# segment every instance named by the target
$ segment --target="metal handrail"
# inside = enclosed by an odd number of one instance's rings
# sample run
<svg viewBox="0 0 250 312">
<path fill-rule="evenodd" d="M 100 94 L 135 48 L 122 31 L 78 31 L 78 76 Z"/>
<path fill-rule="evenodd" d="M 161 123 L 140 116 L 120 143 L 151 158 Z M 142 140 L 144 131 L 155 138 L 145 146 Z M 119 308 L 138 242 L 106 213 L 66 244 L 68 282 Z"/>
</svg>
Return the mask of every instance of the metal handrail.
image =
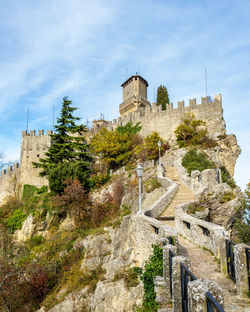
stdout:
<svg viewBox="0 0 250 312">
<path fill-rule="evenodd" d="M 182 304 L 182 312 L 189 312 L 188 309 L 188 288 L 187 288 L 189 281 L 192 281 L 197 280 L 197 279 L 193 273 L 181 262 L 180 264 L 181 276 L 181 286 Z"/>
<path fill-rule="evenodd" d="M 225 312 L 223 308 L 221 306 L 216 300 L 210 292 L 206 292 L 207 311 L 210 312 L 214 312 L 214 308 L 216 312 Z"/>
</svg>

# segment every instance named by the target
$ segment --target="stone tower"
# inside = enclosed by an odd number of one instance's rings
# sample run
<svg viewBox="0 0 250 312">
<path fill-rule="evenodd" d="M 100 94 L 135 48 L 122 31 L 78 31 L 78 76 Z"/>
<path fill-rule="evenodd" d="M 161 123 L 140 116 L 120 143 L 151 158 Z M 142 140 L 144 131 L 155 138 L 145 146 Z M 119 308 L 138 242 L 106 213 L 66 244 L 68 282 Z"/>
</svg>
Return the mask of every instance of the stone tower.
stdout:
<svg viewBox="0 0 250 312">
<path fill-rule="evenodd" d="M 48 183 L 47 179 L 39 176 L 39 169 L 35 169 L 32 162 L 39 162 L 39 158 L 45 158 L 45 154 L 48 150 L 51 145 L 51 137 L 52 131 L 48 129 L 46 135 L 43 130 L 39 130 L 37 136 L 35 130 L 28 132 L 23 130 L 22 135 L 20 164 L 21 166 L 21 182 L 24 186 L 24 184 L 29 184 L 38 187 L 49 184 Z"/>
<path fill-rule="evenodd" d="M 121 85 L 123 88 L 123 101 L 120 105 L 120 115 L 123 116 L 133 112 L 138 111 L 141 109 L 145 109 L 147 107 L 145 106 L 150 106 L 150 102 L 147 99 L 147 92 L 148 82 L 143 78 L 139 75 L 133 75 L 128 79 Z"/>
</svg>

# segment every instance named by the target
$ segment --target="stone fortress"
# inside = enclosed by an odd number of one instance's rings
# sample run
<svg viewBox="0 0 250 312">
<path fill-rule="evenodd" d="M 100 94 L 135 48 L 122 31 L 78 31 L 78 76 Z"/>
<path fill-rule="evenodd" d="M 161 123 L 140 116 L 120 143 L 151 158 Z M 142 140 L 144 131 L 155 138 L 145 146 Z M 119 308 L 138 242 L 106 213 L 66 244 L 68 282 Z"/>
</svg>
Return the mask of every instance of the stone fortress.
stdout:
<svg viewBox="0 0 250 312">
<path fill-rule="evenodd" d="M 196 99 L 189 99 L 189 106 L 185 106 L 184 101 L 178 102 L 176 108 L 173 107 L 173 103 L 167 104 L 167 109 L 163 111 L 156 103 L 150 103 L 147 98 L 147 91 L 148 83 L 144 78 L 139 75 L 133 75 L 122 84 L 123 92 L 123 101 L 120 105 L 120 117 L 111 121 L 107 121 L 102 118 L 98 120 L 93 120 L 93 127 L 90 132 L 90 136 L 101 128 L 106 127 L 111 130 L 120 125 L 124 125 L 130 122 L 135 123 L 140 122 L 142 127 L 140 134 L 145 136 L 156 130 L 162 138 L 171 143 L 175 142 L 175 136 L 174 132 L 185 114 L 192 112 L 197 118 L 205 121 L 208 129 L 208 133 L 210 137 L 215 138 L 225 135 L 226 131 L 225 124 L 223 117 L 222 100 L 221 95 L 215 95 L 213 101 L 208 97 L 201 97 L 201 104 L 197 104 Z M 51 130 L 47 130 L 46 135 L 43 130 L 39 130 L 37 135 L 35 130 L 28 132 L 23 130 L 21 141 L 20 163 L 2 170 L 0 180 L 0 196 L 13 192 L 13 187 L 10 181 L 16 176 L 22 185 L 29 184 L 39 187 L 47 184 L 46 179 L 38 176 L 38 169 L 34 168 L 32 162 L 37 161 L 44 156 L 51 144 Z"/>
</svg>

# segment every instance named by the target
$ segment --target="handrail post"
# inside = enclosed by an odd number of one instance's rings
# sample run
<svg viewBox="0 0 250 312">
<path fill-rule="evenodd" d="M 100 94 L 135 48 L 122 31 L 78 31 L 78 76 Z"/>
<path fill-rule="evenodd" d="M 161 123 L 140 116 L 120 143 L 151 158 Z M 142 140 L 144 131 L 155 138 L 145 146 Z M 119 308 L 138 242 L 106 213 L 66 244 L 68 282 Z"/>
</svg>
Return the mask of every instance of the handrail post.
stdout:
<svg viewBox="0 0 250 312">
<path fill-rule="evenodd" d="M 180 256 L 177 256 L 173 258 L 173 266 L 172 270 L 173 270 L 172 276 L 173 294 L 173 312 L 178 312 L 182 311 L 182 300 L 181 281 L 181 268 L 180 263 L 182 263 L 187 267 L 189 268 L 190 266 L 190 261 L 188 258 Z"/>
<path fill-rule="evenodd" d="M 220 268 L 221 272 L 225 275 L 227 275 L 227 263 L 226 246 L 226 237 L 221 237 L 220 241 L 219 242 L 220 259 Z"/>
</svg>

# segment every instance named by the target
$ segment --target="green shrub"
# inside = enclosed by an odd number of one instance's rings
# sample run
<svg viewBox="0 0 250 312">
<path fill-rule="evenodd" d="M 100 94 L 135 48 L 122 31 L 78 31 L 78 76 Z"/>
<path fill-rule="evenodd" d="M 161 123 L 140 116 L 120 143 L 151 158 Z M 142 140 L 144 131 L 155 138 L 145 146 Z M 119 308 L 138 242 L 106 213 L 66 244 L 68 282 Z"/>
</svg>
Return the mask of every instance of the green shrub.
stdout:
<svg viewBox="0 0 250 312">
<path fill-rule="evenodd" d="M 222 182 L 227 183 L 231 188 L 235 188 L 236 186 L 235 182 L 231 177 L 228 171 L 225 166 L 220 166 L 222 167 L 219 167 L 221 171 Z"/>
<path fill-rule="evenodd" d="M 187 170 L 189 175 L 191 175 L 191 172 L 195 170 L 204 171 L 202 170 L 208 169 L 212 169 L 216 167 L 216 165 L 212 162 L 209 161 L 207 156 L 205 153 L 201 152 L 197 152 L 196 150 L 192 149 L 186 153 L 182 160 L 182 164 L 186 169 Z"/>
<path fill-rule="evenodd" d="M 27 216 L 22 209 L 18 209 L 13 212 L 13 213 L 8 219 L 7 221 L 7 225 L 9 229 L 12 234 L 18 229 L 21 229 L 22 227 L 22 225 Z"/>
<path fill-rule="evenodd" d="M 198 204 L 189 204 L 187 209 L 187 213 L 190 214 L 195 214 L 196 212 L 200 212 L 205 210 L 207 208 L 205 207 L 200 205 L 200 203 Z"/>
<path fill-rule="evenodd" d="M 22 196 L 23 200 L 27 200 L 31 198 L 33 195 L 34 197 L 35 192 L 38 190 L 35 186 L 31 185 L 25 184 L 23 188 L 23 192 Z"/>
<path fill-rule="evenodd" d="M 147 194 L 148 193 L 149 193 L 156 189 L 160 188 L 161 187 L 161 183 L 157 180 L 158 179 L 154 177 L 145 182 L 144 187 L 144 188 Z"/>
<path fill-rule="evenodd" d="M 89 178 L 90 188 L 92 189 L 100 187 L 110 180 L 110 178 L 111 178 L 109 173 L 98 173 L 100 174 L 95 174 L 91 175 L 90 180 Z"/>
<path fill-rule="evenodd" d="M 41 235 L 36 235 L 30 238 L 25 241 L 25 246 L 29 248 L 30 249 L 31 249 L 42 244 L 45 240 L 43 236 Z"/>
<path fill-rule="evenodd" d="M 226 192 L 222 194 L 221 193 L 219 199 L 219 203 L 225 203 L 232 200 L 236 198 L 236 195 L 232 192 Z"/>
<path fill-rule="evenodd" d="M 124 204 L 122 206 L 122 217 L 127 215 L 131 214 L 132 211 L 130 206 L 128 206 Z"/>
<path fill-rule="evenodd" d="M 157 304 L 156 300 L 155 302 L 156 294 L 154 290 L 154 280 L 156 276 L 162 276 L 163 274 L 163 252 L 162 248 L 158 245 L 152 245 L 153 249 L 153 253 L 150 257 L 148 261 L 147 261 L 143 271 L 139 268 L 135 269 L 140 274 L 140 278 L 143 282 L 144 286 L 144 292 L 143 307 L 142 311 L 145 312 L 157 312 L 158 307 L 159 309 L 159 304 Z"/>
</svg>

